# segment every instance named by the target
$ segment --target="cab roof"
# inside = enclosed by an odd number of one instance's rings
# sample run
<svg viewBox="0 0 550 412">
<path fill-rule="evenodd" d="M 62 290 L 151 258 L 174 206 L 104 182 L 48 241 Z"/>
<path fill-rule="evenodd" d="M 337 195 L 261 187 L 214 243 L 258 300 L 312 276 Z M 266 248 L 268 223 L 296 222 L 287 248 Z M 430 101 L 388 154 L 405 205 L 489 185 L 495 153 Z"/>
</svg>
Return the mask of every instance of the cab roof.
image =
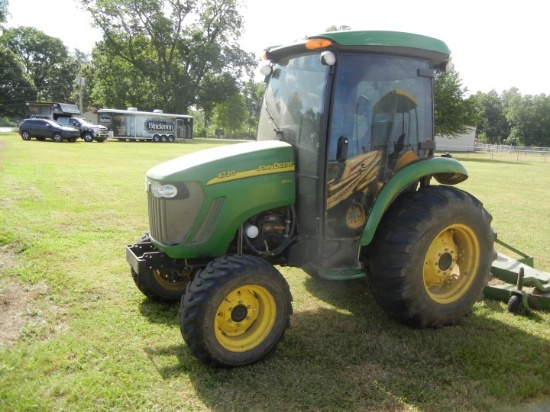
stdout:
<svg viewBox="0 0 550 412">
<path fill-rule="evenodd" d="M 368 53 L 377 53 L 418 58 L 428 60 L 435 66 L 446 63 L 449 59 L 451 51 L 445 43 L 438 39 L 418 34 L 393 31 L 333 31 L 311 36 L 297 43 L 285 46 L 276 46 L 266 49 L 266 55 L 269 60 L 276 60 L 283 56 L 309 50 L 306 45 L 310 40 L 321 39 L 329 40 L 332 44 L 323 49 L 334 49 L 342 51 L 352 51 Z"/>
</svg>

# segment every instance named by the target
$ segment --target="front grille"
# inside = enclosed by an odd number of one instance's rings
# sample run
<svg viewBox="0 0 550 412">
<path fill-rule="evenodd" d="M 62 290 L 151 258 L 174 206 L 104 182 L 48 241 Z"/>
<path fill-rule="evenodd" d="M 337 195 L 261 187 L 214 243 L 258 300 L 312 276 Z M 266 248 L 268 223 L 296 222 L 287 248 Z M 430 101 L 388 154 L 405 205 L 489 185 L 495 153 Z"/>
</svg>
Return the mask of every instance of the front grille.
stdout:
<svg viewBox="0 0 550 412">
<path fill-rule="evenodd" d="M 151 236 L 160 243 L 167 245 L 174 245 L 179 244 L 183 241 L 196 220 L 204 201 L 204 195 L 200 187 L 197 183 L 187 183 L 186 186 L 190 194 L 184 198 L 165 199 L 167 198 L 155 198 L 149 191 L 148 196 L 149 228 Z"/>
</svg>

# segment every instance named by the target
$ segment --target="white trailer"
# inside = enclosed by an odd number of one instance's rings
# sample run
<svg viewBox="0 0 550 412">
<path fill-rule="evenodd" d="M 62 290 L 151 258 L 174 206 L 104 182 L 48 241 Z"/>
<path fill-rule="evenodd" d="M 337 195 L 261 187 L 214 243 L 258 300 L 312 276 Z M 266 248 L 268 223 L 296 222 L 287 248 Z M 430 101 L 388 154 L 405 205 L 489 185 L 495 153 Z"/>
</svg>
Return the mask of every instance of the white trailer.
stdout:
<svg viewBox="0 0 550 412">
<path fill-rule="evenodd" d="M 188 140 L 193 138 L 193 117 L 188 115 L 172 114 L 164 113 L 160 110 L 156 110 L 152 112 L 143 111 L 139 111 L 135 108 L 128 108 L 127 110 L 107 109 L 102 109 L 98 110 L 98 123 L 108 128 L 109 137 L 123 141 L 128 140 L 148 140 L 156 142 L 167 142 Z"/>
</svg>

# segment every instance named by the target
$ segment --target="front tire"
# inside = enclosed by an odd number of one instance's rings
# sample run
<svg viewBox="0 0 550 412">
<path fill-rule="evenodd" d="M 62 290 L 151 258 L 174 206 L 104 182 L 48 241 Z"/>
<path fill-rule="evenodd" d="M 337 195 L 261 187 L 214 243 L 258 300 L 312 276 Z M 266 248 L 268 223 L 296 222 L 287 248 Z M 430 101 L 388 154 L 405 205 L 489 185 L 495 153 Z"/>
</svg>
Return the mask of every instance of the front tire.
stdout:
<svg viewBox="0 0 550 412">
<path fill-rule="evenodd" d="M 93 137 L 91 133 L 85 133 L 83 136 L 84 141 L 89 143 L 93 142 Z"/>
<path fill-rule="evenodd" d="M 389 208 L 368 251 L 372 290 L 375 298 L 388 314 L 400 322 L 416 327 L 440 327 L 456 323 L 464 316 L 470 313 L 473 305 L 479 298 L 490 277 L 491 264 L 495 256 L 493 247 L 495 235 L 490 225 L 492 218 L 476 198 L 455 188 L 446 186 L 427 186 L 416 192 L 406 193 Z"/>
<path fill-rule="evenodd" d="M 52 137 L 52 140 L 57 143 L 62 142 L 62 137 L 60 133 L 54 133 Z"/>
<path fill-rule="evenodd" d="M 199 272 L 189 286 L 181 301 L 180 318 L 180 327 L 183 338 L 193 354 L 203 362 L 216 366 L 231 367 L 246 365 L 256 362 L 270 354 L 284 337 L 285 331 L 290 326 L 291 304 L 292 298 L 288 284 L 279 271 L 267 262 L 259 258 L 245 255 L 231 255 L 215 259 Z"/>
</svg>

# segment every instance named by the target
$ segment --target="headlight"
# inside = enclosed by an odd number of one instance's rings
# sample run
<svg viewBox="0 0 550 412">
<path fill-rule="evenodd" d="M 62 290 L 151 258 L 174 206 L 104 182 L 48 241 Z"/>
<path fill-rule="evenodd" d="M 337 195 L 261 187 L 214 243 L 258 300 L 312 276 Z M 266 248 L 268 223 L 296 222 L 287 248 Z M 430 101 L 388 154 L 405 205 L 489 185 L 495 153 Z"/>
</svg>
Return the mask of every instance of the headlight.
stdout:
<svg viewBox="0 0 550 412">
<path fill-rule="evenodd" d="M 176 186 L 169 184 L 163 185 L 157 182 L 153 181 L 149 181 L 149 189 L 154 197 L 159 198 L 172 198 L 176 197 L 178 192 Z"/>
</svg>

